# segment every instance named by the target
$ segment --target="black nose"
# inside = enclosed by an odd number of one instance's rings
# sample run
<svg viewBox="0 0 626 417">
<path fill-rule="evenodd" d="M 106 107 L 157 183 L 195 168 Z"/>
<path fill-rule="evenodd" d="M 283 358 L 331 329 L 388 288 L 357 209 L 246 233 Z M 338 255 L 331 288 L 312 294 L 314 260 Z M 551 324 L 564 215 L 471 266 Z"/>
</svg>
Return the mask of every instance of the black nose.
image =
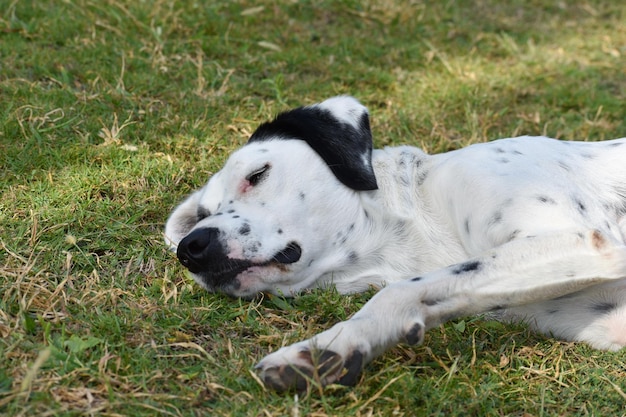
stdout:
<svg viewBox="0 0 626 417">
<path fill-rule="evenodd" d="M 215 228 L 201 228 L 193 231 L 180 241 L 177 250 L 177 256 L 180 262 L 191 272 L 196 273 L 207 270 L 210 265 L 220 259 L 226 258 L 225 250 L 219 241 L 219 229 Z"/>
</svg>

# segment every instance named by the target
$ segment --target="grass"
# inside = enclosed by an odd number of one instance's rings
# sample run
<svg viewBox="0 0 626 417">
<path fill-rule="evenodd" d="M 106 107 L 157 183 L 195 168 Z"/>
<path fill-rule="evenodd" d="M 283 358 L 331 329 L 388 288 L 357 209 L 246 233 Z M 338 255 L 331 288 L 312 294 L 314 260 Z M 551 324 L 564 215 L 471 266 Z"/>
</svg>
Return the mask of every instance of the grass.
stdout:
<svg viewBox="0 0 626 417">
<path fill-rule="evenodd" d="M 626 6 L 609 0 L 559 2 L 490 0 L 430 2 L 392 0 L 226 1 L 198 2 L 106 0 L 0 1 L 0 371 L 0 413 L 7 416 L 144 415 L 322 416 L 505 415 L 530 416 L 569 415 L 626 415 L 626 353 L 605 353 L 531 334 L 524 328 L 468 318 L 431 331 L 422 347 L 399 346 L 369 365 L 356 388 L 330 387 L 298 395 L 266 392 L 251 368 L 268 351 L 309 336 L 354 313 L 372 294 L 341 297 L 332 291 L 314 291 L 294 300 L 269 297 L 250 302 L 208 294 L 196 287 L 161 242 L 163 224 L 172 207 L 219 168 L 230 151 L 243 144 L 256 125 L 282 110 L 343 93 L 357 95 L 371 110 L 376 146 L 410 143 L 434 153 L 493 138 L 523 134 L 544 134 L 565 139 L 599 140 L 626 136 Z"/>
</svg>

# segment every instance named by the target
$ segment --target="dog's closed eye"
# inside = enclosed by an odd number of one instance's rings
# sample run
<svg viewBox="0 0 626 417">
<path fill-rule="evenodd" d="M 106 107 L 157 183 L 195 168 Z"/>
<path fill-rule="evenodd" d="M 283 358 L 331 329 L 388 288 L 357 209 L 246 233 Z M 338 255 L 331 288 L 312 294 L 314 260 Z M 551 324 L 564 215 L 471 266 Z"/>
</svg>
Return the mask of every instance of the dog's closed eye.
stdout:
<svg viewBox="0 0 626 417">
<path fill-rule="evenodd" d="M 262 167 L 254 171 L 247 176 L 246 175 L 246 180 L 248 181 L 251 186 L 255 186 L 261 182 L 266 177 L 268 173 L 270 168 L 270 164 L 266 164 Z"/>
</svg>

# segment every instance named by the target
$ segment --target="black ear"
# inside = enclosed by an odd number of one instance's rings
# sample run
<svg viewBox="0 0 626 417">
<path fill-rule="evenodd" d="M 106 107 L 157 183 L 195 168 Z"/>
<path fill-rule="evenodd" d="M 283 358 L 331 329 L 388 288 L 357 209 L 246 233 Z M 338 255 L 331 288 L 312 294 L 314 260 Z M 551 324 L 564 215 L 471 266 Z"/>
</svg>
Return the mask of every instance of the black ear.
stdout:
<svg viewBox="0 0 626 417">
<path fill-rule="evenodd" d="M 249 140 L 251 142 L 279 139 L 290 140 L 290 139 L 303 140 L 320 155 L 340 182 L 352 189 L 360 191 L 373 190 L 377 189 L 376 179 L 372 166 L 372 138 L 367 109 L 354 98 L 345 96 L 339 96 L 311 106 L 297 108 L 280 114 L 272 121 L 262 124 L 253 134 Z"/>
</svg>

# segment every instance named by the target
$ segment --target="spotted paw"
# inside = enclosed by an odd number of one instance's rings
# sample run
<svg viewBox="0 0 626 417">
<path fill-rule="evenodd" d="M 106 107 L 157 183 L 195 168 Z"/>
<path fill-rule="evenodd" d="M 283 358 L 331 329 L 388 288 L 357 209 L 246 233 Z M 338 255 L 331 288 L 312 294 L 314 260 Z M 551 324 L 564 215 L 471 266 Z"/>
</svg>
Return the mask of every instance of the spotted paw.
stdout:
<svg viewBox="0 0 626 417">
<path fill-rule="evenodd" d="M 285 391 L 293 389 L 297 391 L 303 391 L 312 386 L 324 386 L 335 383 L 343 385 L 355 385 L 362 370 L 364 362 L 364 354 L 358 350 L 353 350 L 346 359 L 336 352 L 325 349 L 313 349 L 306 345 L 296 344 L 281 349 L 265 357 L 256 367 L 265 385 L 277 391 Z"/>
</svg>

